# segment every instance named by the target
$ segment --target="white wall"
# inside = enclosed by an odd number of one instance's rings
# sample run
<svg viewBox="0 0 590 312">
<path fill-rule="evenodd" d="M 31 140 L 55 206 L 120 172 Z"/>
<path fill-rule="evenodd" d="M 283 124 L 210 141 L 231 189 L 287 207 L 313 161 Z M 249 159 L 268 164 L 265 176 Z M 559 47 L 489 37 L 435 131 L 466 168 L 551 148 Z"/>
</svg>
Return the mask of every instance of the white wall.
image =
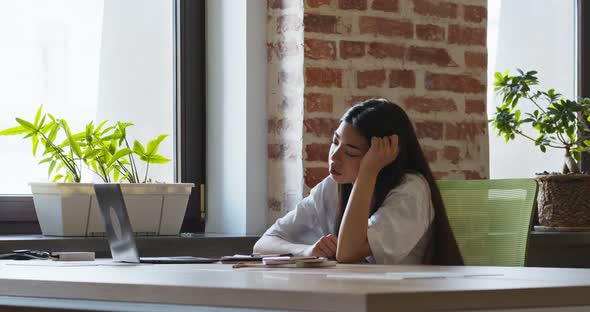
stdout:
<svg viewBox="0 0 590 312">
<path fill-rule="evenodd" d="M 237 1 L 233 0 L 210 0 L 206 2 L 207 18 L 206 33 L 207 49 L 207 173 L 206 194 L 208 214 L 206 232 L 213 233 L 254 234 L 262 233 L 266 227 L 267 185 L 266 161 L 267 157 L 266 123 L 266 0 Z"/>
<path fill-rule="evenodd" d="M 516 73 L 516 67 L 525 70 L 537 70 L 541 88 L 545 90 L 553 88 L 567 98 L 575 98 L 575 53 L 574 39 L 575 35 L 574 0 L 489 0 L 488 11 L 488 114 L 491 118 L 502 100 L 494 94 L 494 73 L 508 70 L 512 73 Z M 535 173 L 546 171 L 561 171 L 563 160 L 563 150 L 549 149 L 543 154 L 535 144 L 527 139 L 522 138 L 506 143 L 502 137 L 496 137 L 497 132 L 490 127 L 490 178 L 504 178 L 533 177 Z M 532 112 L 534 105 L 526 103 L 523 110 Z M 525 100 L 518 103 L 525 104 Z"/>
<path fill-rule="evenodd" d="M 246 175 L 247 191 L 246 206 L 247 210 L 246 217 L 246 234 L 262 234 L 266 228 L 266 217 L 268 202 L 268 196 L 267 153 L 268 149 L 267 134 L 268 118 L 266 101 L 267 91 L 267 49 L 266 44 L 267 40 L 267 0 L 248 0 L 246 5 L 247 22 L 246 20 L 247 38 L 246 54 L 247 60 L 247 69 L 246 78 L 247 87 L 246 118 L 247 160 Z"/>
</svg>

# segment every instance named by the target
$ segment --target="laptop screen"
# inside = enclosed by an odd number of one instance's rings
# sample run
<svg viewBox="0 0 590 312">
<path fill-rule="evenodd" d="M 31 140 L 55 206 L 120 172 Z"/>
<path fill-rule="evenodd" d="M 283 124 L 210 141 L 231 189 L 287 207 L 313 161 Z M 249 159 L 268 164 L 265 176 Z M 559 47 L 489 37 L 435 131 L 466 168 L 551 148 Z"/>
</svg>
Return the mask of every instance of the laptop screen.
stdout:
<svg viewBox="0 0 590 312">
<path fill-rule="evenodd" d="M 98 204 L 104 224 L 113 260 L 119 262 L 124 262 L 139 263 L 139 257 L 134 238 L 132 229 L 123 197 L 120 184 L 95 184 L 94 187 Z"/>
</svg>

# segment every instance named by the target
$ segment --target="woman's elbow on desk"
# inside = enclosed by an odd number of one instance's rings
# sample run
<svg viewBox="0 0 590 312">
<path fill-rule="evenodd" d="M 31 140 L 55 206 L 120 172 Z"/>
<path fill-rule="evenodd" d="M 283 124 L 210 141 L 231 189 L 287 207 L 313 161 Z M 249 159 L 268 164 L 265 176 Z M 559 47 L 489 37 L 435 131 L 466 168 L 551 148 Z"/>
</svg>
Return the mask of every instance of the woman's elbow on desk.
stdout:
<svg viewBox="0 0 590 312">
<path fill-rule="evenodd" d="M 292 249 L 293 249 L 290 243 L 277 236 L 263 235 L 255 244 L 253 248 L 253 253 L 264 254 L 277 254 L 290 253 L 295 254 Z"/>
<path fill-rule="evenodd" d="M 294 244 L 287 241 L 277 236 L 263 235 L 255 244 L 253 248 L 253 253 L 266 254 L 284 254 L 288 253 L 292 254 L 296 256 L 301 256 L 306 255 L 306 251 L 311 246 L 300 244 Z"/>
<path fill-rule="evenodd" d="M 362 256 L 349 254 L 337 253 L 336 256 L 336 261 L 339 263 L 355 263 L 359 261 L 363 258 Z"/>
<path fill-rule="evenodd" d="M 270 253 L 269 252 L 270 250 L 269 249 L 267 236 L 265 236 L 263 235 L 255 244 L 253 247 L 253 253 L 264 254 Z"/>
<path fill-rule="evenodd" d="M 356 263 L 371 255 L 371 250 L 368 242 L 364 242 L 360 247 L 354 248 L 343 248 L 339 245 L 336 252 L 336 261 L 339 263 Z"/>
</svg>

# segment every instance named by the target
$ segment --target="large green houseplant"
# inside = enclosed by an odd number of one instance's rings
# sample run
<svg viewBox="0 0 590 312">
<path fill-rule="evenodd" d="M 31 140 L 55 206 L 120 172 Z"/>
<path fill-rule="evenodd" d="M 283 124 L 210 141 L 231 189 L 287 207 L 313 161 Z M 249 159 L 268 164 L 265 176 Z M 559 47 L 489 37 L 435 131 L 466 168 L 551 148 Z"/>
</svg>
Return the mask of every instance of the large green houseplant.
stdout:
<svg viewBox="0 0 590 312">
<path fill-rule="evenodd" d="M 48 164 L 48 178 L 54 183 L 30 183 L 37 214 L 43 233 L 47 235 L 68 236 L 102 235 L 104 230 L 94 196 L 93 183 L 81 183 L 83 174 L 88 171 L 99 177 L 104 183 L 121 182 L 129 182 L 121 185 L 134 231 L 149 234 L 173 235 L 178 234 L 190 192 L 193 185 L 177 183 L 151 183 L 148 173 L 150 165 L 167 163 L 171 160 L 157 153 L 160 145 L 167 135 L 163 134 L 143 145 L 137 140 L 133 140 L 133 148 L 129 143 L 127 128 L 134 124 L 125 122 L 116 122 L 110 126 L 106 120 L 95 126 L 93 122 L 87 123 L 83 131 L 77 132 L 71 131 L 68 121 L 44 113 L 40 106 L 34 119 L 29 121 L 22 118 L 16 118 L 17 126 L 0 131 L 0 135 L 20 135 L 31 140 L 33 154 L 37 155 L 41 149 L 41 159 L 38 164 Z M 145 173 L 141 174 L 137 167 L 138 160 L 146 163 Z"/>
<path fill-rule="evenodd" d="M 499 136 L 503 136 L 507 142 L 518 136 L 524 137 L 534 143 L 543 153 L 548 148 L 562 149 L 564 153 L 564 161 L 562 173 L 547 173 L 537 175 L 536 179 L 539 185 L 538 206 L 539 222 L 542 227 L 590 227 L 590 176 L 582 173 L 580 162 L 582 153 L 590 151 L 590 99 L 582 98 L 575 100 L 565 99 L 553 89 L 543 91 L 534 89 L 539 83 L 536 70 L 525 72 L 518 69 L 518 75 L 511 76 L 509 72 L 495 74 L 495 90 L 502 98 L 502 104 L 497 108 L 494 116 L 489 121 L 496 130 Z M 519 104 L 523 100 L 527 100 L 534 104 L 535 109 L 531 112 L 521 112 Z M 525 129 L 528 125 L 537 135 L 530 134 Z"/>
</svg>

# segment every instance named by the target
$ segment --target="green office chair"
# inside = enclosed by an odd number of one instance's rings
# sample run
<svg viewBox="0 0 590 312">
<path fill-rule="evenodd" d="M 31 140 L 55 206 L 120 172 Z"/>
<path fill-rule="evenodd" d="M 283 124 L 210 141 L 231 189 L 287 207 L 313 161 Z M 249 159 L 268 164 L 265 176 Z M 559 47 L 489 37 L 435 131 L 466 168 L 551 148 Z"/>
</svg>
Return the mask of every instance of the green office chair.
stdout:
<svg viewBox="0 0 590 312">
<path fill-rule="evenodd" d="M 528 241 L 535 204 L 537 185 L 534 179 L 503 179 L 501 180 L 445 180 L 437 182 L 441 192 L 447 215 L 465 265 L 508 266 L 525 266 Z"/>
</svg>

